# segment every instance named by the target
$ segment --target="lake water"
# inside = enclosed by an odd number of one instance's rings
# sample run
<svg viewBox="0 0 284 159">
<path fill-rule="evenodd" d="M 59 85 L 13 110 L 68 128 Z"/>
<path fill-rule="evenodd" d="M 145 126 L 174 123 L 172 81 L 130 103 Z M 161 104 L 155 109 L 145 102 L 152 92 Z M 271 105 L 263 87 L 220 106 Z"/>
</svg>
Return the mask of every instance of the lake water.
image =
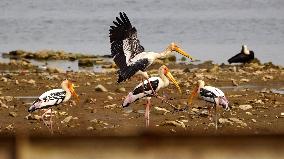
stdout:
<svg viewBox="0 0 284 159">
<path fill-rule="evenodd" d="M 255 51 L 257 57 L 264 62 L 271 61 L 277 64 L 283 65 L 284 57 L 284 0 L 278 0 L 181 0 L 177 1 L 169 0 L 153 0 L 135 1 L 129 0 L 125 1 L 111 0 L 54 0 L 50 1 L 44 0 L 1 0 L 0 5 L 0 52 L 5 52 L 17 49 L 21 49 L 34 51 L 44 49 L 49 49 L 64 50 L 74 52 L 80 52 L 88 54 L 109 54 L 110 48 L 108 33 L 109 26 L 121 10 L 125 11 L 128 15 L 133 25 L 137 28 L 139 37 L 146 50 L 149 50 L 158 52 L 164 50 L 167 45 L 173 41 L 178 43 L 187 51 L 197 58 L 203 60 L 213 60 L 219 63 L 224 62 L 233 55 L 239 52 L 242 44 L 247 44 L 251 49 Z"/>
</svg>

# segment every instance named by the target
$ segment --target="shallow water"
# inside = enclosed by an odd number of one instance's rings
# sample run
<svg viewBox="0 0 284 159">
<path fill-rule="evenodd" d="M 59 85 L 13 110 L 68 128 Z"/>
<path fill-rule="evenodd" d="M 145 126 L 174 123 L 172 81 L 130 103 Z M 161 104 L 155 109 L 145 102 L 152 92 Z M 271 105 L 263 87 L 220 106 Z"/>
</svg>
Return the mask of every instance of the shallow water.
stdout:
<svg viewBox="0 0 284 159">
<path fill-rule="evenodd" d="M 213 60 L 219 63 L 224 62 L 230 57 L 240 51 L 240 44 L 246 44 L 255 51 L 257 57 L 264 62 L 272 61 L 273 63 L 283 65 L 284 57 L 283 51 L 284 49 L 284 0 L 217 0 L 213 1 L 209 0 L 181 0 L 177 2 L 169 0 L 153 0 L 137 1 L 127 0 L 123 1 L 107 0 L 102 1 L 96 0 L 83 1 L 73 0 L 55 0 L 51 1 L 37 0 L 2 0 L 0 4 L 0 52 L 5 52 L 17 49 L 22 49 L 34 51 L 42 49 L 47 49 L 64 50 L 74 52 L 80 52 L 90 54 L 109 54 L 110 48 L 108 33 L 109 26 L 117 15 L 119 11 L 125 11 L 138 31 L 139 37 L 146 50 L 159 51 L 163 50 L 170 42 L 174 41 L 180 43 L 184 49 L 190 53 L 195 57 L 202 60 Z"/>
</svg>

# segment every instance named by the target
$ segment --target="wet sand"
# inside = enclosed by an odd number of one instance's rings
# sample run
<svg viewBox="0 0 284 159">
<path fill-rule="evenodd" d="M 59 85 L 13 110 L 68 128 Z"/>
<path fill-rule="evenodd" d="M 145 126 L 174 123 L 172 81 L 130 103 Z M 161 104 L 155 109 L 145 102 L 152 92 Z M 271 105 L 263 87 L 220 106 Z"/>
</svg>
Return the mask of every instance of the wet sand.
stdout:
<svg viewBox="0 0 284 159">
<path fill-rule="evenodd" d="M 190 107 L 190 111 L 176 111 L 167 104 L 153 97 L 150 118 L 150 128 L 145 128 L 144 112 L 146 100 L 140 100 L 132 104 L 126 109 L 121 108 L 122 100 L 139 82 L 140 77 L 135 77 L 128 81 L 120 84 L 115 83 L 117 79 L 115 69 L 108 69 L 103 73 L 81 72 L 65 72 L 50 70 L 48 71 L 39 69 L 34 66 L 24 66 L 18 63 L 6 64 L 0 64 L 1 73 L 0 76 L 0 89 L 1 93 L 0 98 L 0 136 L 9 136 L 17 134 L 24 134 L 34 136 L 47 136 L 52 135 L 42 121 L 34 119 L 34 115 L 41 115 L 44 111 L 36 111 L 29 116 L 27 110 L 33 100 L 44 92 L 54 88 L 60 88 L 60 84 L 65 78 L 69 79 L 79 86 L 76 90 L 80 97 L 79 104 L 72 100 L 60 105 L 54 109 L 57 112 L 54 117 L 54 135 L 62 136 L 135 136 L 143 134 L 174 135 L 250 135 L 257 134 L 264 135 L 268 134 L 272 135 L 283 134 L 284 130 L 284 111 L 284 68 L 271 65 L 260 65 L 255 63 L 244 66 L 216 65 L 210 62 L 206 62 L 198 65 L 186 64 L 174 64 L 172 63 L 167 65 L 175 78 L 178 80 L 182 89 L 182 94 L 178 94 L 174 85 L 170 84 L 167 88 L 160 90 L 159 95 L 166 95 L 171 103 L 178 107 L 183 108 L 187 106 L 187 100 L 190 93 L 194 86 L 194 82 L 202 78 L 207 84 L 218 87 L 224 91 L 232 107 L 231 111 L 225 112 L 220 108 L 219 130 L 215 132 L 214 121 L 209 121 L 208 114 L 205 109 L 208 104 L 197 99 L 194 100 L 194 104 Z M 149 69 L 150 74 L 155 75 L 160 64 L 156 64 Z M 103 85 L 108 91 L 104 92 L 95 91 L 95 87 L 99 84 Z M 166 108 L 170 112 L 166 113 L 155 109 L 154 107 Z M 252 106 L 250 109 L 244 110 L 241 108 Z M 72 119 L 67 122 L 62 122 L 66 118 Z"/>
</svg>

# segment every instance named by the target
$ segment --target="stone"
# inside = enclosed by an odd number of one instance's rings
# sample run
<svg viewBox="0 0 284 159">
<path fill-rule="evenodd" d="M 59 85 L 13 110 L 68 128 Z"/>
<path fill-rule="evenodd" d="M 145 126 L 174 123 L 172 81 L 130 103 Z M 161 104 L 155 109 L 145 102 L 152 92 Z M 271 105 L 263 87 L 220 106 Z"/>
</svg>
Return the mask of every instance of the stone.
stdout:
<svg viewBox="0 0 284 159">
<path fill-rule="evenodd" d="M 88 131 L 94 130 L 95 129 L 91 126 L 90 126 L 88 127 L 87 128 Z"/>
<path fill-rule="evenodd" d="M 234 122 L 244 127 L 248 126 L 247 125 L 247 124 L 240 120 L 241 119 L 233 118 L 229 118 L 229 120 Z"/>
<path fill-rule="evenodd" d="M 102 92 L 107 92 L 108 90 L 102 85 L 100 84 L 95 87 L 95 91 Z"/>
<path fill-rule="evenodd" d="M 116 89 L 116 92 L 121 93 L 125 92 L 127 90 L 123 87 L 119 87 L 121 88 Z"/>
<path fill-rule="evenodd" d="M 157 111 L 157 112 L 162 114 L 165 115 L 170 112 L 170 111 L 164 108 L 158 107 L 157 106 L 153 108 Z"/>
<path fill-rule="evenodd" d="M 89 122 L 93 123 L 98 123 L 98 120 L 96 119 L 94 119 Z"/>
<path fill-rule="evenodd" d="M 239 108 L 243 110 L 247 110 L 252 108 L 252 106 L 250 105 L 239 105 Z"/>
<path fill-rule="evenodd" d="M 252 122 L 256 123 L 256 120 L 255 119 L 251 119 L 252 121 Z"/>
<path fill-rule="evenodd" d="M 219 118 L 218 121 L 220 124 L 228 124 L 232 125 L 233 123 L 234 122 L 227 120 L 229 119 L 223 118 Z"/>
<path fill-rule="evenodd" d="M 59 112 L 59 115 L 62 116 L 67 116 L 69 114 L 66 112 Z"/>
<path fill-rule="evenodd" d="M 251 80 L 247 79 L 241 79 L 240 82 L 249 82 Z"/>
<path fill-rule="evenodd" d="M 2 81 L 6 83 L 8 80 L 6 77 L 2 77 L 1 80 Z"/>
<path fill-rule="evenodd" d="M 14 128 L 13 124 L 9 124 L 11 125 L 8 125 L 5 129 L 9 130 L 13 130 Z"/>
<path fill-rule="evenodd" d="M 180 121 L 176 120 L 177 121 L 166 121 L 162 124 L 160 125 L 165 126 L 172 126 L 185 128 L 186 127 L 184 123 Z"/>
<path fill-rule="evenodd" d="M 109 96 L 106 97 L 110 100 L 113 100 L 113 97 Z"/>
<path fill-rule="evenodd" d="M 237 80 L 231 79 L 233 87 L 234 86 L 238 86 L 238 83 L 235 81 Z"/>
<path fill-rule="evenodd" d="M 15 84 L 18 85 L 19 85 L 19 81 L 17 80 L 15 80 Z"/>
<path fill-rule="evenodd" d="M 70 122 L 73 117 L 71 116 L 66 117 L 63 121 L 62 119 L 61 123 L 66 123 Z"/>
<path fill-rule="evenodd" d="M 34 85 L 36 84 L 35 80 L 31 79 L 26 83 L 28 83 Z"/>
<path fill-rule="evenodd" d="M 17 117 L 17 113 L 15 112 L 10 112 L 9 115 L 13 117 Z"/>
<path fill-rule="evenodd" d="M 0 105 L 3 109 L 4 108 L 8 109 L 9 107 L 4 103 L 0 100 Z"/>
<path fill-rule="evenodd" d="M 246 112 L 247 115 L 252 115 L 252 113 L 250 112 Z"/>
<path fill-rule="evenodd" d="M 114 109 L 116 106 L 116 104 L 110 104 L 112 105 L 108 105 L 104 106 L 104 108 L 109 109 Z"/>
<path fill-rule="evenodd" d="M 13 97 L 11 96 L 4 96 L 4 100 L 8 102 L 11 102 L 13 99 Z"/>
</svg>

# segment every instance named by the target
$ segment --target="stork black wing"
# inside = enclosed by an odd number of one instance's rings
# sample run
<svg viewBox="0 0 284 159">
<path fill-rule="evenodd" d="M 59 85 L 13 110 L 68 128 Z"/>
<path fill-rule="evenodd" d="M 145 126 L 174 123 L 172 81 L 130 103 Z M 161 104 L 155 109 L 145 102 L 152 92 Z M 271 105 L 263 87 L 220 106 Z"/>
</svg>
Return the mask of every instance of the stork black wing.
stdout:
<svg viewBox="0 0 284 159">
<path fill-rule="evenodd" d="M 146 59 L 141 59 L 130 65 L 123 68 L 119 70 L 118 71 L 119 78 L 117 82 L 119 83 L 128 79 L 134 75 L 134 74 L 140 70 L 142 71 L 147 70 L 145 69 L 149 66 L 149 62 L 148 59 L 144 58 Z"/>
<path fill-rule="evenodd" d="M 119 68 L 121 69 L 125 67 L 130 63 L 132 58 L 136 56 L 138 54 L 144 51 L 144 47 L 140 44 L 140 42 L 137 37 L 137 32 L 136 28 L 132 26 L 127 16 L 124 12 L 122 14 L 120 11 L 120 17 L 116 17 L 116 21 L 113 21 L 113 22 L 115 26 L 110 26 L 109 34 L 111 46 L 111 54 L 114 59 L 114 61 Z"/>
<path fill-rule="evenodd" d="M 247 55 L 243 53 L 242 52 L 230 58 L 228 61 L 230 64 L 233 63 L 245 63 L 249 62 L 254 59 L 254 55 L 253 50 L 252 52 L 251 50 L 249 55 Z"/>
</svg>

